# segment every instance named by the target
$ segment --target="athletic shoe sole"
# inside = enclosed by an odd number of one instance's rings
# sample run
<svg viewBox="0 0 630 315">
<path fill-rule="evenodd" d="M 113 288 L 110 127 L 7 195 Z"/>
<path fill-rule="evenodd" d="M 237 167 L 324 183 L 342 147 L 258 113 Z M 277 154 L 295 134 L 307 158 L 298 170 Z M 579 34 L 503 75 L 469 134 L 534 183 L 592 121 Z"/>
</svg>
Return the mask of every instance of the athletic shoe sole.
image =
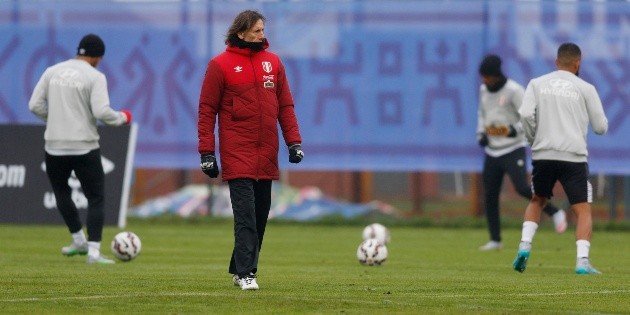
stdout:
<svg viewBox="0 0 630 315">
<path fill-rule="evenodd" d="M 70 257 L 72 256 L 79 255 L 83 256 L 88 254 L 88 252 L 87 250 L 83 251 L 84 250 L 71 249 L 73 250 L 63 251 L 62 249 L 62 255 Z"/>
<path fill-rule="evenodd" d="M 93 264 L 108 265 L 115 264 L 115 261 L 108 259 L 104 257 L 100 257 L 96 259 L 88 258 L 86 262 L 88 263 L 86 264 Z"/>
<path fill-rule="evenodd" d="M 576 274 L 582 275 L 595 274 L 602 274 L 598 270 L 592 267 L 588 267 L 590 268 L 584 268 L 576 269 Z"/>
</svg>

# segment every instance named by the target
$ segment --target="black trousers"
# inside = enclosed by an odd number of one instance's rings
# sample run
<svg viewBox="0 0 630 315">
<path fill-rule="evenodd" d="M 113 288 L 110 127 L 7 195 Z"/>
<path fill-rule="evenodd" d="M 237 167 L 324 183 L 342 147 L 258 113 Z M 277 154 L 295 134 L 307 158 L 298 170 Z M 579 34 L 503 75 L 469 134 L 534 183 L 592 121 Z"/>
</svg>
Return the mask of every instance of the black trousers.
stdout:
<svg viewBox="0 0 630 315">
<path fill-rule="evenodd" d="M 229 273 L 241 276 L 257 272 L 259 253 L 261 249 L 266 226 L 271 204 L 271 194 L 272 180 L 258 180 L 243 178 L 228 181 L 234 218 L 234 247 L 229 266 Z"/>
<path fill-rule="evenodd" d="M 104 210 L 105 178 L 101 160 L 100 148 L 83 155 L 79 155 L 57 156 L 46 153 L 45 158 L 47 176 L 50 180 L 55 197 L 57 207 L 71 233 L 78 232 L 82 227 L 82 223 L 76 206 L 72 199 L 72 188 L 67 184 L 73 170 L 81 185 L 82 190 L 88 202 L 87 219 L 86 223 L 87 227 L 88 241 L 100 242 L 102 238 L 102 233 L 104 222 Z"/>
<path fill-rule="evenodd" d="M 527 179 L 526 158 L 525 148 L 519 148 L 509 153 L 499 157 L 493 157 L 486 154 L 483 167 L 483 182 L 485 206 L 486 216 L 491 240 L 501 242 L 501 234 L 499 204 L 500 193 L 504 176 L 507 173 L 517 192 L 528 200 L 532 198 L 533 193 Z M 559 210 L 559 209 L 550 203 L 542 210 L 551 216 Z"/>
</svg>

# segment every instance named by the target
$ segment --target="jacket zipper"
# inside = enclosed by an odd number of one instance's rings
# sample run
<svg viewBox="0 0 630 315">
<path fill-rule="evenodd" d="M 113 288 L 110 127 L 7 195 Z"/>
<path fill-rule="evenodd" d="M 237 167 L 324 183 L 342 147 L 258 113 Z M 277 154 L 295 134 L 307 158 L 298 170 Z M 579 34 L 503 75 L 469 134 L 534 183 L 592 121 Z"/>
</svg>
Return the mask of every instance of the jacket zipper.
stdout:
<svg viewBox="0 0 630 315">
<path fill-rule="evenodd" d="M 253 60 L 253 56 L 254 52 L 250 50 L 250 63 L 252 67 L 253 79 L 254 88 L 256 93 L 256 98 L 258 106 L 259 128 L 257 146 L 256 150 L 257 150 L 256 154 L 257 158 L 256 177 L 256 181 L 260 180 L 259 179 L 260 165 L 260 159 L 261 159 L 259 150 L 261 146 L 262 124 L 262 111 L 259 92 L 257 85 L 256 72 Z"/>
</svg>

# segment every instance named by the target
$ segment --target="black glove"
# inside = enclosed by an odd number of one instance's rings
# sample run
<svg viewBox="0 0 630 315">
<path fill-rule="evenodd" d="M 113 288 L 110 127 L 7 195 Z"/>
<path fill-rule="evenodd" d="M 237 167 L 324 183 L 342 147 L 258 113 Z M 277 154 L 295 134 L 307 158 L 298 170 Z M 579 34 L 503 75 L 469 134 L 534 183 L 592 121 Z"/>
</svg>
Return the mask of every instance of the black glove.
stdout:
<svg viewBox="0 0 630 315">
<path fill-rule="evenodd" d="M 514 138 L 512 137 L 516 137 L 517 133 L 515 128 L 511 125 L 509 125 L 509 131 L 507 135 L 507 137 Z"/>
<path fill-rule="evenodd" d="M 297 163 L 301 162 L 304 156 L 304 154 L 302 150 L 301 144 L 294 144 L 289 146 L 289 162 L 293 163 Z"/>
<path fill-rule="evenodd" d="M 219 171 L 218 163 L 215 158 L 214 154 L 204 154 L 202 155 L 201 156 L 201 161 L 200 166 L 202 171 L 207 175 L 212 178 L 214 178 L 218 177 Z"/>
<path fill-rule="evenodd" d="M 488 145 L 488 136 L 484 133 L 482 133 L 478 138 L 478 144 L 482 147 L 484 147 Z"/>
</svg>

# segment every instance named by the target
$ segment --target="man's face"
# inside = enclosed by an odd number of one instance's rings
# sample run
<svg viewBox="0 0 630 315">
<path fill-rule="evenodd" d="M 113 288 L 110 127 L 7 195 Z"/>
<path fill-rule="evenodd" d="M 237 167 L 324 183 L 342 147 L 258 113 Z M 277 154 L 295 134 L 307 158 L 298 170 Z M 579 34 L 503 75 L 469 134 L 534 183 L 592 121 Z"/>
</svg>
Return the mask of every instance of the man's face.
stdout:
<svg viewBox="0 0 630 315">
<path fill-rule="evenodd" d="M 95 68 L 99 65 L 103 57 L 102 56 L 100 57 L 90 57 L 90 60 L 87 62 Z"/>
<path fill-rule="evenodd" d="M 238 33 L 239 38 L 247 42 L 262 42 L 265 37 L 264 34 L 264 24 L 262 20 L 258 20 L 250 29 L 244 32 Z"/>
<path fill-rule="evenodd" d="M 500 79 L 499 77 L 495 76 L 482 75 L 481 78 L 483 83 L 487 86 L 492 86 L 496 84 Z"/>
</svg>

